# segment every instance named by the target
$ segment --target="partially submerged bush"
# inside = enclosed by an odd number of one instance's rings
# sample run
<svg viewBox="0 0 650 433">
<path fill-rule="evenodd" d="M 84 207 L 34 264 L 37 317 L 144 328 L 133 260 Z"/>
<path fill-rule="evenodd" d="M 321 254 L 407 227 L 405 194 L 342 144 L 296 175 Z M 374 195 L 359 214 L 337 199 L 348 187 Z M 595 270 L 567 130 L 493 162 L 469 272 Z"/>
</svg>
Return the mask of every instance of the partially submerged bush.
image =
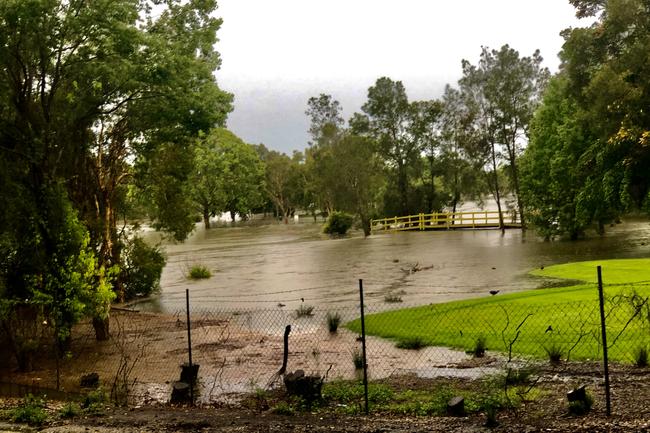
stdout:
<svg viewBox="0 0 650 433">
<path fill-rule="evenodd" d="M 476 340 L 472 349 L 471 353 L 472 353 L 474 357 L 479 358 L 483 357 L 485 354 L 486 349 L 487 351 L 487 345 L 486 338 L 483 336 L 479 336 Z"/>
<path fill-rule="evenodd" d="M 412 350 L 419 350 L 427 345 L 423 338 L 419 336 L 415 336 L 401 339 L 396 343 L 396 347 L 398 348 Z"/>
<path fill-rule="evenodd" d="M 399 294 L 395 293 L 389 293 L 384 296 L 384 301 L 387 303 L 399 303 L 404 302 L 402 298 Z"/>
<path fill-rule="evenodd" d="M 336 333 L 340 324 L 341 320 L 341 318 L 340 314 L 328 312 L 326 318 L 329 332 L 332 333 Z"/>
<path fill-rule="evenodd" d="M 560 363 L 562 359 L 563 352 L 562 347 L 556 344 L 552 344 L 549 346 L 545 346 L 544 349 L 547 354 L 549 361 L 552 365 L 556 365 Z"/>
<path fill-rule="evenodd" d="M 199 264 L 194 264 L 189 269 L 187 277 L 192 280 L 203 279 L 207 279 L 212 276 L 211 272 L 205 265 Z"/>
<path fill-rule="evenodd" d="M 296 308 L 296 315 L 298 318 L 303 317 L 313 316 L 313 314 L 314 306 L 309 305 L 301 304 L 297 310 Z"/>
<path fill-rule="evenodd" d="M 363 360 L 363 356 L 362 352 L 358 349 L 355 349 L 352 353 L 352 360 L 355 370 L 359 370 L 363 369 L 364 365 Z"/>
<path fill-rule="evenodd" d="M 343 212 L 334 211 L 329 215 L 323 228 L 323 232 L 330 235 L 345 235 L 350 228 L 352 227 L 354 220 L 353 216 Z"/>
<path fill-rule="evenodd" d="M 162 272 L 166 262 L 165 256 L 162 250 L 157 246 L 150 246 L 141 237 L 135 237 L 126 243 L 123 253 L 124 253 L 123 269 L 120 276 L 124 285 L 126 299 L 132 299 L 139 296 L 147 296 L 159 289 L 159 284 Z"/>
</svg>

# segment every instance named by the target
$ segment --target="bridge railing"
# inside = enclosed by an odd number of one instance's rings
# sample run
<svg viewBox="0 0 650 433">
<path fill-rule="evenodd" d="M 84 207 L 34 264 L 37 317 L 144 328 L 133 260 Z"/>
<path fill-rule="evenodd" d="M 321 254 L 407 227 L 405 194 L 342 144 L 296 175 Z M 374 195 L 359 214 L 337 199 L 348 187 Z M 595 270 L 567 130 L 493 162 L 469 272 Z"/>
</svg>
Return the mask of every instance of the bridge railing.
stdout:
<svg viewBox="0 0 650 433">
<path fill-rule="evenodd" d="M 432 213 L 426 214 L 422 213 L 413 215 L 375 219 L 371 221 L 371 228 L 373 232 L 380 231 L 430 230 L 437 229 L 478 228 L 497 228 L 500 226 L 499 211 L 474 211 L 472 212 L 448 212 Z M 504 226 L 509 227 L 520 227 L 520 222 L 519 217 L 517 213 L 512 211 L 501 211 Z"/>
</svg>

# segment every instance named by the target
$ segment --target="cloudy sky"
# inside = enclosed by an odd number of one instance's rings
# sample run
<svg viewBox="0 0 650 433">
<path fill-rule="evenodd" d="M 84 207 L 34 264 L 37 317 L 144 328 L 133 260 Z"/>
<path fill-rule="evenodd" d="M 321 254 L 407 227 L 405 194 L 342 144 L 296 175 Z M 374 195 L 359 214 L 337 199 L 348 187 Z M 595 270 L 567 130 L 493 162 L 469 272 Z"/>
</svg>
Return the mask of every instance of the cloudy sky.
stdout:
<svg viewBox="0 0 650 433">
<path fill-rule="evenodd" d="M 218 14 L 224 19 L 218 46 L 223 62 L 217 77 L 221 87 L 235 94 L 235 109 L 228 119 L 228 128 L 249 143 L 264 143 L 270 148 L 289 153 L 306 147 L 308 123 L 304 113 L 308 97 L 328 92 L 341 102 L 346 119 L 364 103 L 368 89 L 378 77 L 387 76 L 403 82 L 411 100 L 439 98 L 445 83 L 454 83 L 460 78 L 462 58 L 477 63 L 481 45 L 496 49 L 507 43 L 526 56 L 540 48 L 546 66 L 556 72 L 559 62 L 557 55 L 562 46 L 561 29 L 585 25 L 578 21 L 569 0 L 220 0 Z"/>
</svg>

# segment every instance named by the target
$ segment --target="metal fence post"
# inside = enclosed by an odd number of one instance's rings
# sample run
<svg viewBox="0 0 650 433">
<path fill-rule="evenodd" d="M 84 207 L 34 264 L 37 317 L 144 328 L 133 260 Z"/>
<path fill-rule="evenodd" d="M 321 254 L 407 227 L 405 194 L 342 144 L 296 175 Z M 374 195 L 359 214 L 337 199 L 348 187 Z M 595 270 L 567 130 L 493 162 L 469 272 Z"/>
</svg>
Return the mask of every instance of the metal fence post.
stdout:
<svg viewBox="0 0 650 433">
<path fill-rule="evenodd" d="M 187 327 L 188 345 L 189 363 L 190 377 L 193 378 L 192 355 L 191 333 L 190 314 L 189 289 L 186 289 L 186 311 Z M 191 404 L 194 405 L 194 383 L 190 383 L 190 396 Z"/>
<path fill-rule="evenodd" d="M 606 407 L 606 415 L 611 417 L 611 402 L 610 387 L 608 363 L 608 349 L 606 335 L 606 328 L 604 308 L 604 300 L 602 276 L 602 271 L 601 266 L 597 266 L 598 286 L 600 310 L 601 326 L 603 350 L 604 371 L 605 379 Z"/>
<path fill-rule="evenodd" d="M 363 279 L 359 279 L 360 305 L 361 321 L 362 343 L 363 369 L 364 400 L 365 404 L 365 410 L 366 416 L 369 412 L 368 393 L 367 365 L 366 344 L 365 322 L 364 311 L 363 282 Z"/>
</svg>

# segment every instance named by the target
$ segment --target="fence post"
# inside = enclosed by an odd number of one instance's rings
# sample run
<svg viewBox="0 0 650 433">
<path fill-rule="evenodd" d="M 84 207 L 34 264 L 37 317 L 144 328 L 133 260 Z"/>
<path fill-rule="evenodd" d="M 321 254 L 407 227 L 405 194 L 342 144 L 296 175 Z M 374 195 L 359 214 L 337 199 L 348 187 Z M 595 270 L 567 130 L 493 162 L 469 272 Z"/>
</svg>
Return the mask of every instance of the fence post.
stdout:
<svg viewBox="0 0 650 433">
<path fill-rule="evenodd" d="M 189 371 L 193 373 L 192 360 L 192 354 L 191 335 L 190 312 L 189 293 L 189 289 L 186 289 L 186 309 L 187 329 L 188 343 L 189 365 Z M 190 383 L 190 396 L 191 404 L 194 405 L 194 383 Z M 190 377 L 194 378 L 193 377 L 192 373 Z"/>
<path fill-rule="evenodd" d="M 366 346 L 365 319 L 364 312 L 363 282 L 363 279 L 359 279 L 360 306 L 361 318 L 362 347 L 363 365 L 363 376 L 364 394 L 365 410 L 366 416 L 369 412 L 368 395 L 367 365 Z"/>
<path fill-rule="evenodd" d="M 611 402 L 610 387 L 608 363 L 608 349 L 606 337 L 606 328 L 604 308 L 604 300 L 602 276 L 602 271 L 601 266 L 597 266 L 598 286 L 600 310 L 601 326 L 603 350 L 604 371 L 605 379 L 606 407 L 606 415 L 611 417 Z"/>
</svg>

